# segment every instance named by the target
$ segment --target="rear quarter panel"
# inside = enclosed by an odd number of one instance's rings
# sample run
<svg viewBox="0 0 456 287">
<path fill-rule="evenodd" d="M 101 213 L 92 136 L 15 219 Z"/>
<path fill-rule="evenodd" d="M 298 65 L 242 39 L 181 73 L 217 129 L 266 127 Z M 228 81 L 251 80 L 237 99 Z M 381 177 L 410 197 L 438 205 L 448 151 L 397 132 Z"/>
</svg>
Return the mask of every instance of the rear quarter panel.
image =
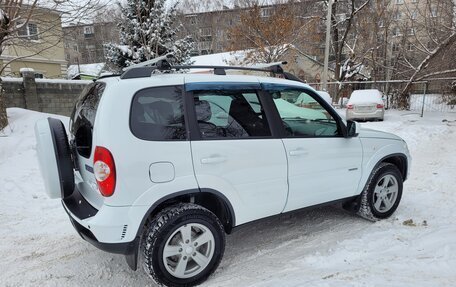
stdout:
<svg viewBox="0 0 456 287">
<path fill-rule="evenodd" d="M 150 206 L 157 200 L 166 195 L 182 190 L 198 188 L 194 175 L 191 154 L 190 141 L 147 141 L 135 137 L 130 130 L 130 110 L 133 97 L 139 89 L 160 86 L 183 85 L 183 77 L 177 77 L 155 76 L 150 78 L 122 80 L 117 84 L 111 85 L 107 88 L 100 103 L 101 109 L 97 115 L 94 132 L 94 146 L 102 146 L 111 151 L 115 161 L 117 178 L 115 191 L 113 196 L 104 199 L 104 204 L 112 206 L 129 206 L 133 205 Z M 173 162 L 175 169 L 175 177 L 173 181 L 165 183 L 155 183 L 151 181 L 149 173 L 152 162 Z"/>
</svg>

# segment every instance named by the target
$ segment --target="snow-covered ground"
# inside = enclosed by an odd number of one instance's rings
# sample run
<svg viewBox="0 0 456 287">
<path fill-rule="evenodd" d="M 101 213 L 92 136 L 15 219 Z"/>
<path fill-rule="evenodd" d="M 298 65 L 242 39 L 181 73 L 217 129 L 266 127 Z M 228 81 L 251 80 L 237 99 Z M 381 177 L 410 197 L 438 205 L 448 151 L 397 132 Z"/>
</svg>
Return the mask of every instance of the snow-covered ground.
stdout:
<svg viewBox="0 0 456 287">
<path fill-rule="evenodd" d="M 408 142 L 413 158 L 413 164 L 410 178 L 405 184 L 403 199 L 396 213 L 389 219 L 376 223 L 372 223 L 351 215 L 336 207 L 328 207 L 294 213 L 256 222 L 239 228 L 235 233 L 227 237 L 227 246 L 224 258 L 219 268 L 202 286 L 456 286 L 456 148 L 456 114 L 425 114 L 424 119 L 409 112 L 387 111 L 384 122 L 366 123 L 361 125 L 398 134 Z M 128 268 L 123 256 L 102 252 L 82 240 L 73 229 L 59 201 L 47 199 L 38 169 L 33 128 L 35 121 L 49 115 L 13 108 L 8 110 L 10 125 L 6 132 L 7 136 L 0 136 L 0 285 L 5 286 L 138 286 L 154 286 L 142 271 L 133 272 Z"/>
</svg>

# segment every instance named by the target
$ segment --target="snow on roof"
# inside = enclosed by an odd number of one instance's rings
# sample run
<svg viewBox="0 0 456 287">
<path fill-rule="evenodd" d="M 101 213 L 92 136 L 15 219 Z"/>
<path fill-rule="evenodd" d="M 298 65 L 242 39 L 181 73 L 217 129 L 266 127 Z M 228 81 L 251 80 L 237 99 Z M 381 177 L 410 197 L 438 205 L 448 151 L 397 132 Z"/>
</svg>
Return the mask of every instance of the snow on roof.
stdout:
<svg viewBox="0 0 456 287">
<path fill-rule="evenodd" d="M 252 3 L 248 1 L 234 0 L 189 0 L 185 1 L 171 0 L 167 1 L 168 5 L 172 5 L 178 3 L 178 9 L 182 11 L 185 14 L 193 14 L 200 13 L 213 12 L 232 9 L 245 8 Z M 282 0 L 263 0 L 258 2 L 262 7 L 269 6 L 276 4 L 281 4 L 285 2 Z"/>
<path fill-rule="evenodd" d="M 251 66 L 256 68 L 260 68 L 264 63 L 254 63 L 246 65 L 246 58 L 248 54 L 254 51 L 253 49 L 245 49 L 247 50 L 242 50 L 226 52 L 191 57 L 191 62 L 193 62 L 193 65 L 202 65 L 225 66 L 240 65 L 247 66 Z M 205 72 L 210 71 L 210 69 L 193 69 L 192 72 Z M 264 49 L 275 49 L 271 46 Z M 288 44 L 284 45 L 290 45 L 291 49 L 295 46 Z"/>
<path fill-rule="evenodd" d="M 20 68 L 20 73 L 29 72 L 34 72 L 34 69 L 32 68 Z"/>
<path fill-rule="evenodd" d="M 192 65 L 203 65 L 224 66 L 229 66 L 235 64 L 241 64 L 245 58 L 246 54 L 246 50 L 242 51 L 226 52 L 221 53 L 211 54 L 191 57 Z M 208 71 L 211 69 L 193 69 L 192 72 L 203 72 Z"/>
<path fill-rule="evenodd" d="M 72 65 L 68 66 L 67 72 L 68 78 L 71 79 L 75 77 L 80 74 L 82 74 L 97 77 L 101 74 L 102 70 L 104 69 L 105 63 L 96 63 L 92 64 Z"/>
<path fill-rule="evenodd" d="M 348 103 L 364 103 L 373 102 L 383 104 L 382 95 L 382 94 L 379 90 L 373 89 L 368 89 L 364 90 L 357 90 L 353 91 L 351 95 Z"/>
</svg>

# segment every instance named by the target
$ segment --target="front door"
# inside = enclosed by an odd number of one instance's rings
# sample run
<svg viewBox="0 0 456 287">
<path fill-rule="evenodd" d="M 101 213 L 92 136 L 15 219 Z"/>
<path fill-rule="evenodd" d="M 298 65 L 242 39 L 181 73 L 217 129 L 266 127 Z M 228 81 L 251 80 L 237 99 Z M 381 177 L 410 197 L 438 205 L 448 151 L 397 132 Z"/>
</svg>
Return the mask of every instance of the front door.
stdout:
<svg viewBox="0 0 456 287">
<path fill-rule="evenodd" d="M 281 119 L 283 127 L 283 141 L 288 159 L 289 175 L 289 194 L 287 203 L 284 211 L 288 211 L 353 196 L 357 189 L 361 174 L 362 154 L 360 138 L 343 138 L 341 119 L 317 94 L 309 89 L 280 87 L 269 86 L 268 88 Z"/>
<path fill-rule="evenodd" d="M 285 205 L 288 191 L 287 180 L 287 160 L 281 139 L 273 136 L 263 108 L 262 101 L 257 90 L 258 84 L 245 86 L 241 84 L 232 85 L 228 88 L 223 84 L 212 85 L 208 82 L 207 86 L 197 85 L 198 90 L 193 90 L 192 85 L 187 85 L 187 90 L 191 90 L 188 95 L 193 101 L 193 123 L 197 127 L 196 136 L 192 135 L 191 146 L 195 173 L 200 190 L 210 189 L 222 193 L 231 203 L 234 209 L 237 225 L 257 219 L 280 213 Z"/>
</svg>

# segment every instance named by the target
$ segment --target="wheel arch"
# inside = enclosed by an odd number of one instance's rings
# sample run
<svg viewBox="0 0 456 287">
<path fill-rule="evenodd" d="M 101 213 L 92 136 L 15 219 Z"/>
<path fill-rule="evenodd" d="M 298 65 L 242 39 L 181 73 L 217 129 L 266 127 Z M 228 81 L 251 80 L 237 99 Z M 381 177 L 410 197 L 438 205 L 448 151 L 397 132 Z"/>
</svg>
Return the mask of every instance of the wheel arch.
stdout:
<svg viewBox="0 0 456 287">
<path fill-rule="evenodd" d="M 367 175 L 366 180 L 363 185 L 360 185 L 361 189 L 354 199 L 348 201 L 343 204 L 344 209 L 354 212 L 357 212 L 360 206 L 361 200 L 360 196 L 362 192 L 366 187 L 369 183 L 370 179 L 372 176 L 372 172 L 378 168 L 382 163 L 388 163 L 392 164 L 398 168 L 401 174 L 404 182 L 407 179 L 408 165 L 407 156 L 402 153 L 394 153 L 385 156 L 379 159 L 370 171 L 368 177 Z"/>
<path fill-rule="evenodd" d="M 236 223 L 234 210 L 229 200 L 220 192 L 216 190 L 204 188 L 205 189 L 192 189 L 176 192 L 168 195 L 156 201 L 146 212 L 139 226 L 136 236 L 136 246 L 132 248 L 132 252 L 126 255 L 126 259 L 127 263 L 132 270 L 136 270 L 137 268 L 139 246 L 141 238 L 145 228 L 153 217 L 166 207 L 179 203 L 185 202 L 194 203 L 202 206 L 214 213 L 218 217 L 222 224 L 226 233 L 230 234 Z"/>
<path fill-rule="evenodd" d="M 384 157 L 374 166 L 374 170 L 382 163 L 387 162 L 385 163 L 390 163 L 394 165 L 398 168 L 401 173 L 404 182 L 407 178 L 408 168 L 408 164 L 407 157 L 405 154 L 401 153 L 397 153 L 395 154 L 391 154 Z"/>
<path fill-rule="evenodd" d="M 144 216 L 137 232 L 137 236 L 141 236 L 143 229 L 147 224 L 148 220 L 150 220 L 164 208 L 181 202 L 191 202 L 202 206 L 214 213 L 220 220 L 224 228 L 226 233 L 230 234 L 236 223 L 234 210 L 230 202 L 223 194 L 216 190 L 204 188 L 202 189 L 192 189 L 176 192 L 168 195 L 155 202 L 148 210 Z"/>
</svg>

